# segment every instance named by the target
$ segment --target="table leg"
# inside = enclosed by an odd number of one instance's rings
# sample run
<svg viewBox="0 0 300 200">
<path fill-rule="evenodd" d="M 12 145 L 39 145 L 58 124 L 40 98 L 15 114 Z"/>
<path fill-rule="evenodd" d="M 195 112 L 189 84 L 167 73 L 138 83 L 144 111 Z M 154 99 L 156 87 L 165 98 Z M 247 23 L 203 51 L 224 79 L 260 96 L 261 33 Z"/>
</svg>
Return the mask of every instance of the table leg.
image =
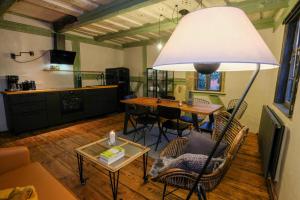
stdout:
<svg viewBox="0 0 300 200">
<path fill-rule="evenodd" d="M 125 114 L 124 125 L 123 134 L 125 135 L 129 134 L 127 132 L 128 123 L 130 115 L 129 116 L 128 110 L 128 106 L 129 105 L 125 104 Z"/>
<path fill-rule="evenodd" d="M 114 200 L 117 200 L 118 187 L 119 179 L 119 170 L 116 172 L 110 172 L 109 170 L 109 174 L 111 186 L 113 197 Z"/>
<path fill-rule="evenodd" d="M 198 118 L 197 114 L 193 114 L 192 112 L 193 125 L 195 129 L 195 130 L 199 132 L 200 130 L 199 129 Z"/>
<path fill-rule="evenodd" d="M 85 185 L 86 183 L 86 179 L 84 178 L 83 169 L 83 159 L 82 155 L 81 155 L 77 153 L 77 158 L 78 166 L 79 176 L 81 185 Z"/>
<path fill-rule="evenodd" d="M 211 114 L 209 116 L 209 122 L 213 123 L 214 121 L 214 116 L 215 115 Z"/>
<path fill-rule="evenodd" d="M 144 183 L 147 183 L 148 181 L 147 168 L 148 156 L 148 152 L 144 154 L 143 155 L 143 175 Z"/>
</svg>

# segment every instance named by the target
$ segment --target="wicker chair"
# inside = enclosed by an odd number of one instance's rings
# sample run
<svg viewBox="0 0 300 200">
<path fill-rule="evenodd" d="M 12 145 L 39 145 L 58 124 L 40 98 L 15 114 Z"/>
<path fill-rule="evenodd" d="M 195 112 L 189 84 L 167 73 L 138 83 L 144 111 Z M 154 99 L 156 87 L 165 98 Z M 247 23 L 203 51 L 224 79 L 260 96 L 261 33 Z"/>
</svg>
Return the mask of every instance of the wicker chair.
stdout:
<svg viewBox="0 0 300 200">
<path fill-rule="evenodd" d="M 248 106 L 248 103 L 245 101 L 243 101 L 240 107 L 235 116 L 235 118 L 239 120 L 240 119 L 241 119 L 246 110 Z M 227 107 L 227 111 L 233 111 L 233 110 L 239 101 L 239 99 L 234 99 L 230 100 Z"/>
<path fill-rule="evenodd" d="M 225 151 L 225 160 L 223 164 L 219 166 L 220 167 L 209 174 L 205 174 L 201 179 L 197 188 L 198 199 L 201 199 L 201 196 L 206 197 L 205 193 L 211 191 L 217 187 L 226 173 L 230 167 L 236 155 L 248 132 L 248 128 L 242 125 L 241 125 L 239 121 L 235 119 L 232 123 L 223 140 L 227 142 L 228 146 Z M 166 195 L 166 190 L 168 185 L 183 189 L 190 190 L 195 182 L 197 178 L 198 174 L 194 172 L 184 170 L 182 169 L 175 168 L 171 169 L 168 169 L 162 172 L 156 177 L 152 179 L 154 181 L 164 183 L 163 200 Z M 160 157 L 177 157 L 183 154 L 183 148 L 189 139 L 183 137 L 181 138 L 177 138 L 168 144 L 168 146 L 160 153 Z M 229 113 L 225 112 L 221 112 L 215 116 L 216 124 L 212 137 L 214 140 L 218 139 L 219 135 L 226 124 L 230 115 Z"/>
</svg>

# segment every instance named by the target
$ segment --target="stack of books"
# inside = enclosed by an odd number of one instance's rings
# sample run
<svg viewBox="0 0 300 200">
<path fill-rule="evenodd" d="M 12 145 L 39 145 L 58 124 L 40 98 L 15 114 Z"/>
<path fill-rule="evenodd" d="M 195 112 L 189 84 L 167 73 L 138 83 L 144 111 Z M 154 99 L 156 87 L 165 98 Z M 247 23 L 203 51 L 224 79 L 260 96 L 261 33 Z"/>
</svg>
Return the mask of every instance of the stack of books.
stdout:
<svg viewBox="0 0 300 200">
<path fill-rule="evenodd" d="M 99 160 L 107 164 L 110 164 L 120 159 L 125 156 L 125 151 L 122 147 L 118 146 L 115 146 L 105 151 L 100 154 Z"/>
</svg>

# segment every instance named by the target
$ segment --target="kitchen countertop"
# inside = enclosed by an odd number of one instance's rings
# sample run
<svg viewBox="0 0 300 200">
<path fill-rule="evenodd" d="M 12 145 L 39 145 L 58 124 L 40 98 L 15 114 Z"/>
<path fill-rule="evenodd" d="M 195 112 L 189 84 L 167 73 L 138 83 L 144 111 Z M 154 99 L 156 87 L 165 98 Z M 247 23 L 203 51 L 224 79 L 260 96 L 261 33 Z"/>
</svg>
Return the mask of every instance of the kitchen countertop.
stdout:
<svg viewBox="0 0 300 200">
<path fill-rule="evenodd" d="M 52 89 L 43 89 L 35 90 L 17 91 L 0 91 L 1 94 L 9 95 L 24 94 L 38 93 L 55 92 L 68 91 L 85 90 L 101 89 L 104 88 L 116 88 L 119 86 L 115 85 L 106 85 L 104 86 L 90 86 L 79 88 L 70 88 Z"/>
</svg>

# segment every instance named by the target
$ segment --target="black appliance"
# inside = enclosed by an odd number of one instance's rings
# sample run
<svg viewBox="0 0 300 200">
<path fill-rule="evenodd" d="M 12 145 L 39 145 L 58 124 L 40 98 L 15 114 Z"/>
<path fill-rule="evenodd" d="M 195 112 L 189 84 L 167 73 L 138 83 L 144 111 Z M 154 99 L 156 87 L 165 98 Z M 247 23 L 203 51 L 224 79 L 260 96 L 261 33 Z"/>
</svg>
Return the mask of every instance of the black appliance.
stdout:
<svg viewBox="0 0 300 200">
<path fill-rule="evenodd" d="M 64 64 L 73 65 L 76 56 L 76 52 L 60 50 L 50 50 L 50 63 L 53 64 Z"/>
<path fill-rule="evenodd" d="M 120 67 L 116 68 L 107 68 L 105 71 L 106 86 L 107 85 L 118 85 L 118 99 L 120 100 L 124 99 L 124 97 L 130 94 L 130 72 L 128 68 Z M 119 107 L 119 111 L 124 111 L 124 104 L 123 106 L 120 102 Z"/>
<path fill-rule="evenodd" d="M 7 75 L 6 77 L 7 85 L 7 89 L 5 90 L 10 91 L 15 91 L 20 90 L 18 82 L 19 81 L 19 77 L 16 75 Z"/>
<path fill-rule="evenodd" d="M 19 84 L 21 89 L 24 90 L 36 90 L 36 86 L 35 81 L 30 80 L 32 81 L 25 80 L 27 81 L 25 81 L 20 84 Z"/>
<path fill-rule="evenodd" d="M 81 95 L 81 93 L 79 93 L 72 91 L 68 91 L 61 94 L 61 110 L 62 114 L 68 114 L 72 113 L 81 112 L 83 111 L 83 99 Z"/>
</svg>

